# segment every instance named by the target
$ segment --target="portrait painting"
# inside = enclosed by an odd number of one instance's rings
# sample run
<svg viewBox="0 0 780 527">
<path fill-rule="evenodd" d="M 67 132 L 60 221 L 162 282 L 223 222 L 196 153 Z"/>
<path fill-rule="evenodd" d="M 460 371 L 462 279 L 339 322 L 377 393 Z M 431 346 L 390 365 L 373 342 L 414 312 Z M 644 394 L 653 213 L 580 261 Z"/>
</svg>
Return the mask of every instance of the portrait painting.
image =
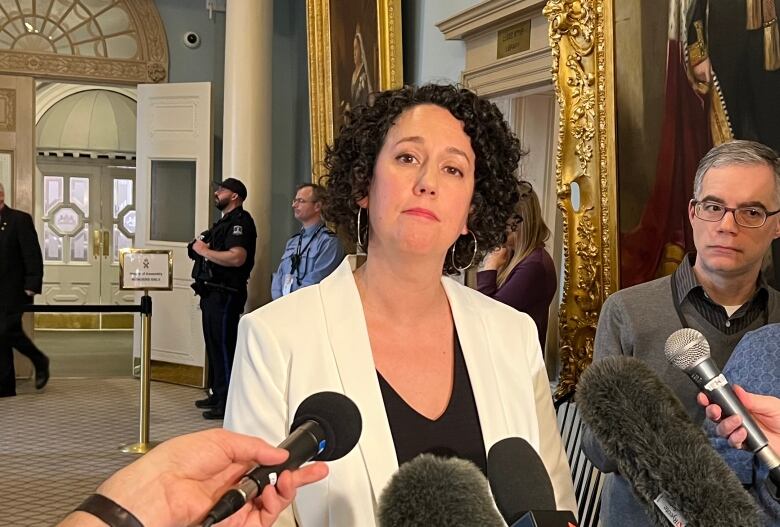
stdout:
<svg viewBox="0 0 780 527">
<path fill-rule="evenodd" d="M 307 0 L 307 23 L 309 62 L 309 83 L 312 171 L 313 177 L 318 178 L 326 145 L 332 142 L 344 120 L 345 113 L 356 106 L 369 103 L 374 92 L 402 86 L 401 0 Z"/>
<path fill-rule="evenodd" d="M 355 106 L 368 103 L 370 94 L 378 88 L 379 50 L 378 42 L 377 7 L 376 0 L 330 0 L 331 24 L 331 58 L 334 74 L 332 82 L 332 100 L 333 108 L 342 119 L 345 112 Z"/>
<path fill-rule="evenodd" d="M 780 149 L 780 105 L 775 104 L 780 88 L 780 37 L 775 16 L 777 0 L 670 0 L 660 9 L 656 3 L 639 0 L 614 1 L 615 83 L 616 98 L 620 267 L 620 287 L 627 287 L 672 273 L 686 252 L 694 250 L 687 206 L 693 197 L 693 183 L 698 162 L 711 147 L 731 139 L 749 139 Z"/>
<path fill-rule="evenodd" d="M 689 216 L 697 164 L 712 147 L 732 139 L 756 140 L 778 150 L 780 107 L 774 100 L 780 88 L 780 36 L 777 25 L 778 0 L 584 0 L 548 0 L 544 12 L 548 19 L 553 61 L 553 81 L 561 112 L 555 173 L 564 235 L 564 279 L 560 318 L 561 373 L 557 396 L 574 390 L 579 376 L 591 362 L 600 311 L 605 299 L 617 290 L 671 274 L 689 251 L 694 249 Z M 776 281 L 780 260 L 776 241 L 764 268 L 770 285 Z"/>
</svg>

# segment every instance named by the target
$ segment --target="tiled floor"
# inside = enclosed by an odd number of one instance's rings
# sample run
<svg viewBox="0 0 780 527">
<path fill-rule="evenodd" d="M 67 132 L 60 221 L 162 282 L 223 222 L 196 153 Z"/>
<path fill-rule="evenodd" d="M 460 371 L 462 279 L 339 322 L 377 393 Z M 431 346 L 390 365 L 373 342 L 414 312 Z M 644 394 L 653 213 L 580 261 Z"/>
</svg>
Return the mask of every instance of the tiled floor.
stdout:
<svg viewBox="0 0 780 527">
<path fill-rule="evenodd" d="M 3 490 L 0 502 L 2 524 L 16 527 L 53 526 L 110 474 L 135 459 L 133 455 L 122 454 L 118 449 L 121 444 L 137 442 L 138 436 L 140 382 L 134 378 L 52 379 L 44 391 L 38 392 L 20 381 L 18 397 L 0 398 L 0 477 Z M 221 425 L 221 421 L 204 421 L 192 402 L 204 395 L 201 390 L 153 381 L 151 395 L 150 437 L 153 442 L 178 435 Z"/>
</svg>

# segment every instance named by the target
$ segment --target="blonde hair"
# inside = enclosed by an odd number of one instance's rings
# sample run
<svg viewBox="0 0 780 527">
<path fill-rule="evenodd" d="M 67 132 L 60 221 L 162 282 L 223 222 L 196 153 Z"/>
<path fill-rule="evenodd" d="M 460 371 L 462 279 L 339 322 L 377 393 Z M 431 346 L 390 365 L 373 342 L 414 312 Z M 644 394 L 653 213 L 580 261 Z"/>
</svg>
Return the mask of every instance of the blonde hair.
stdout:
<svg viewBox="0 0 780 527">
<path fill-rule="evenodd" d="M 515 224 L 512 229 L 516 233 L 513 250 L 513 256 L 503 268 L 499 270 L 497 277 L 497 286 L 501 287 L 513 269 L 532 252 L 539 247 L 543 247 L 551 234 L 542 217 L 540 204 L 537 196 L 530 183 L 526 181 L 520 181 L 518 185 L 520 196 L 515 207 Z"/>
</svg>

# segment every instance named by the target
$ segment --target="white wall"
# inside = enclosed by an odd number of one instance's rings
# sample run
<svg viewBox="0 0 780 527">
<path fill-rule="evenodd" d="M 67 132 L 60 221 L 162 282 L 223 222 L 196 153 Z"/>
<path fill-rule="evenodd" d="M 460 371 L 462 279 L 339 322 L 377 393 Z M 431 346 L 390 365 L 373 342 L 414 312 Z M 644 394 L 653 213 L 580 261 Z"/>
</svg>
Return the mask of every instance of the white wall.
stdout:
<svg viewBox="0 0 780 527">
<path fill-rule="evenodd" d="M 403 4 L 404 62 L 405 83 L 421 84 L 426 82 L 453 83 L 460 81 L 460 75 L 465 66 L 466 51 L 464 42 L 459 40 L 447 41 L 436 26 L 436 24 L 456 14 L 481 2 L 473 0 L 405 0 Z"/>
</svg>

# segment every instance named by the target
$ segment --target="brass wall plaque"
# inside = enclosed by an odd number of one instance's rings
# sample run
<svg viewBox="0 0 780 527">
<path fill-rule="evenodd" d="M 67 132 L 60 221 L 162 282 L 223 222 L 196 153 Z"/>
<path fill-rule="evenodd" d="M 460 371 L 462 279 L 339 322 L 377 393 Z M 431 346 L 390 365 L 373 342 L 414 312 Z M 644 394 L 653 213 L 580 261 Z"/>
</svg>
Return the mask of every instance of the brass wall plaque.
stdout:
<svg viewBox="0 0 780 527">
<path fill-rule="evenodd" d="M 520 52 L 530 50 L 531 21 L 530 19 L 499 30 L 497 34 L 497 60 Z"/>
</svg>

